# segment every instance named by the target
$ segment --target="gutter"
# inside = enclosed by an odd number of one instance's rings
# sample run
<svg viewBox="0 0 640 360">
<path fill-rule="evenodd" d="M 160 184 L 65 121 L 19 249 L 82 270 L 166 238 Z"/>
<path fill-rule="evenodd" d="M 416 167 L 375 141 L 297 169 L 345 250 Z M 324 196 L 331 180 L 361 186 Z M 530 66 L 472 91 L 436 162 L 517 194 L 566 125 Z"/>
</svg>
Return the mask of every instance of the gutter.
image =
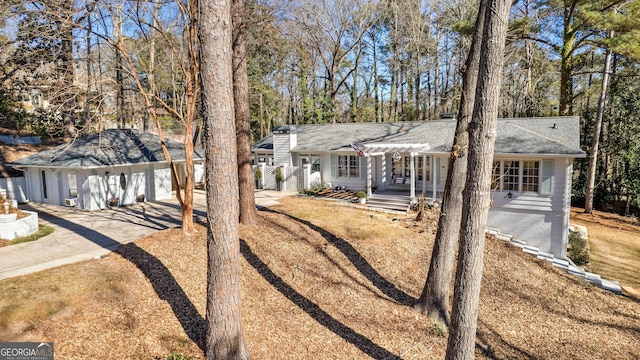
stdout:
<svg viewBox="0 0 640 360">
<path fill-rule="evenodd" d="M 129 163 L 117 164 L 105 165 L 97 166 L 99 165 L 89 166 L 66 166 L 44 165 L 20 165 L 8 164 L 6 165 L 21 171 L 26 171 L 22 168 L 45 168 L 60 169 L 64 169 L 79 170 L 77 169 L 87 170 L 100 169 L 109 167 L 128 166 L 144 165 L 157 164 L 169 164 L 166 160 L 164 161 L 153 162 L 137 163 Z M 185 160 L 177 160 L 172 163 L 178 164 L 185 163 Z M 194 158 L 194 163 L 197 161 L 203 161 L 206 159 L 198 159 Z"/>
</svg>

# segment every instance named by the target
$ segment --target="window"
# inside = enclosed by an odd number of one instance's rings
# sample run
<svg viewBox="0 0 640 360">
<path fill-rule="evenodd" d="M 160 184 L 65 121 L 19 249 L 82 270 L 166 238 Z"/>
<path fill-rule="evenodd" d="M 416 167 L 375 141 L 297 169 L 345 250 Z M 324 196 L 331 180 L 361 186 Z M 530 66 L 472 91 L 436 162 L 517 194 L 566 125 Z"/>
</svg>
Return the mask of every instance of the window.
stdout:
<svg viewBox="0 0 640 360">
<path fill-rule="evenodd" d="M 394 179 L 397 178 L 402 178 L 403 176 L 403 163 L 402 159 L 396 160 L 392 160 L 392 175 Z"/>
<path fill-rule="evenodd" d="M 266 163 L 267 166 L 273 166 L 274 164 L 274 160 L 272 155 L 264 154 L 256 154 L 254 157 L 254 165 L 257 165 L 261 163 Z"/>
<path fill-rule="evenodd" d="M 394 178 L 402 178 L 409 179 L 411 175 L 411 156 L 403 156 L 399 161 L 393 161 L 392 173 Z M 414 162 L 416 166 L 416 173 L 415 175 L 417 180 L 425 180 L 423 177 L 423 170 L 426 166 L 426 180 L 430 180 L 430 159 L 431 158 L 427 157 L 425 162 L 423 156 L 414 156 Z"/>
<path fill-rule="evenodd" d="M 493 162 L 491 190 L 531 192 L 537 192 L 549 195 L 552 191 L 553 181 L 553 160 L 544 160 L 540 161 L 534 160 L 513 161 L 507 160 L 496 160 Z"/>
<path fill-rule="evenodd" d="M 520 161 L 504 161 L 504 177 L 503 182 L 504 180 L 503 190 L 508 191 L 519 191 Z"/>
<path fill-rule="evenodd" d="M 538 192 L 539 178 L 539 170 L 540 163 L 537 161 L 523 161 L 522 174 L 522 190 L 525 191 Z"/>
<path fill-rule="evenodd" d="M 77 195 L 77 178 L 76 173 L 68 173 L 69 189 L 69 196 L 72 197 L 76 197 Z"/>
<path fill-rule="evenodd" d="M 338 176 L 341 177 L 360 178 L 360 168 L 359 157 L 352 155 L 348 156 L 344 155 L 338 155 Z"/>
<path fill-rule="evenodd" d="M 426 157 L 420 156 L 416 158 L 417 162 L 417 180 L 424 180 L 429 181 L 430 179 L 430 157 Z M 426 177 L 423 177 L 423 174 L 426 170 Z"/>
<path fill-rule="evenodd" d="M 302 166 L 306 164 L 311 164 L 311 172 L 319 172 L 320 170 L 320 160 L 321 156 L 318 154 L 300 154 L 299 157 L 299 166 Z"/>
<path fill-rule="evenodd" d="M 410 168 L 411 170 L 410 163 L 410 157 L 406 156 L 404 157 L 403 158 L 403 177 L 408 178 L 410 177 Z"/>
<path fill-rule="evenodd" d="M 126 188 L 127 182 L 126 175 L 123 173 L 121 173 L 120 176 L 120 186 L 122 190 L 125 190 Z"/>
<path fill-rule="evenodd" d="M 46 178 L 46 174 L 44 170 L 42 170 L 41 173 L 42 186 L 43 194 L 43 198 L 46 199 L 48 198 L 47 189 Z"/>
</svg>

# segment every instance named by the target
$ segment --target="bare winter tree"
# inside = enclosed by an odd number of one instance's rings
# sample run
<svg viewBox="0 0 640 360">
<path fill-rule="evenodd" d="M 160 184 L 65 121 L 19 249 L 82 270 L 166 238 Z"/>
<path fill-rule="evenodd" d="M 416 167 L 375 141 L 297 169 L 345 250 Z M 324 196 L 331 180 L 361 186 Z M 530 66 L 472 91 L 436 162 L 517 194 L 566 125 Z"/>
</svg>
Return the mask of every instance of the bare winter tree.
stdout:
<svg viewBox="0 0 640 360">
<path fill-rule="evenodd" d="M 492 164 L 496 133 L 500 89 L 504 50 L 511 0 L 490 0 L 486 10 L 482 36 L 482 42 L 475 101 L 472 119 L 469 125 L 469 151 L 466 182 L 463 198 L 463 206 L 460 239 L 452 313 L 451 329 L 448 340 L 446 359 L 473 359 L 474 355 L 480 289 L 482 276 L 485 233 L 490 202 L 490 192 Z"/>
<path fill-rule="evenodd" d="M 611 49 L 607 49 L 606 54 L 602 78 L 601 89 L 596 116 L 593 136 L 589 156 L 589 164 L 587 176 L 588 179 L 586 189 L 585 213 L 592 213 L 595 187 L 596 170 L 598 153 L 600 139 L 602 127 L 603 114 L 606 103 L 607 91 L 610 74 L 612 54 Z M 609 37 L 613 37 L 613 30 L 609 36 Z"/>
<path fill-rule="evenodd" d="M 467 168 L 468 138 L 468 127 L 474 107 L 479 63 L 485 12 L 487 0 L 481 0 L 476 21 L 476 28 L 469 53 L 467 58 L 463 76 L 463 85 L 457 117 L 457 125 L 451 153 L 439 221 L 426 283 L 420 298 L 415 306 L 417 310 L 429 316 L 429 318 L 446 326 L 449 324 L 449 290 L 456 247 L 458 243 L 463 200 L 463 192 L 465 184 Z"/>
<path fill-rule="evenodd" d="M 257 216 L 256 211 L 254 189 L 254 176 L 252 166 L 250 117 L 249 97 L 245 41 L 245 24 L 243 20 L 245 16 L 245 0 L 233 0 L 232 14 L 233 26 L 233 85 L 235 109 L 237 152 L 240 207 L 240 223 L 247 225 L 255 225 Z"/>
<path fill-rule="evenodd" d="M 159 94 L 155 85 L 147 86 L 149 79 L 144 73 L 148 68 L 139 64 L 136 54 L 127 46 L 124 37 L 104 38 L 121 54 L 129 69 L 131 77 L 139 93 L 142 97 L 148 112 L 156 125 L 162 148 L 163 153 L 170 167 L 173 181 L 176 186 L 176 197 L 182 209 L 182 229 L 185 234 L 190 234 L 194 231 L 193 213 L 194 170 L 193 166 L 194 148 L 193 132 L 195 120 L 197 115 L 197 105 L 199 93 L 199 85 L 198 80 L 200 68 L 197 53 L 196 0 L 189 0 L 185 2 L 175 2 L 175 8 L 179 10 L 180 21 L 176 23 L 183 25 L 178 29 L 161 27 L 157 17 L 156 5 L 152 0 L 139 2 L 137 7 L 131 9 L 131 17 L 142 32 L 148 28 L 153 28 L 154 35 L 161 37 L 176 63 L 177 70 L 183 78 L 171 85 L 178 90 L 173 91 L 173 98 L 169 100 Z M 184 130 L 185 171 L 186 175 L 183 183 L 178 177 L 178 172 L 166 146 L 160 117 L 157 107 L 177 120 Z M 152 75 L 151 80 L 156 79 Z"/>
<path fill-rule="evenodd" d="M 202 102 L 202 111 L 205 127 L 206 181 L 208 229 L 207 236 L 208 265 L 207 286 L 207 305 L 206 314 L 207 328 L 205 352 L 207 359 L 248 359 L 248 354 L 244 341 L 241 320 L 239 240 L 238 207 L 238 177 L 229 174 L 238 174 L 232 81 L 233 77 L 232 60 L 232 25 L 230 0 L 198 1 L 198 31 L 200 47 Z"/>
</svg>

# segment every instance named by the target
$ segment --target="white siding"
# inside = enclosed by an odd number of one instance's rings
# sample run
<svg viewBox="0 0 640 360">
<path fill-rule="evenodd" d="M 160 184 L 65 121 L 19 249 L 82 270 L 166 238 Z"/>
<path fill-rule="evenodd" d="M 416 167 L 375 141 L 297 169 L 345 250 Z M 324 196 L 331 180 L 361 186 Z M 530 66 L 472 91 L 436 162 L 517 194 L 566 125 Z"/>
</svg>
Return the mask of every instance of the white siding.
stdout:
<svg viewBox="0 0 640 360">
<path fill-rule="evenodd" d="M 281 165 L 285 164 L 289 166 L 293 166 L 291 151 L 291 149 L 297 145 L 297 136 L 294 132 L 293 134 L 273 134 L 274 165 Z"/>
<path fill-rule="evenodd" d="M 28 191 L 27 182 L 25 177 L 15 177 L 13 178 L 0 178 L 0 189 L 4 189 L 7 190 L 7 196 L 13 199 L 16 199 L 19 203 L 23 203 L 29 201 L 28 195 Z"/>
<path fill-rule="evenodd" d="M 166 168 L 156 169 L 154 168 L 153 172 L 154 193 L 154 197 L 148 200 L 162 200 L 166 199 L 171 198 L 172 194 L 172 186 L 170 169 Z"/>
<path fill-rule="evenodd" d="M 491 197 L 494 202 L 489 213 L 488 226 L 500 229 L 502 233 L 513 235 L 515 239 L 524 241 L 533 246 L 538 247 L 541 251 L 553 253 L 557 257 L 566 258 L 566 224 L 569 215 L 566 201 L 570 201 L 570 191 L 567 198 L 565 184 L 567 180 L 569 190 L 571 179 L 566 177 L 571 174 L 570 164 L 566 164 L 565 159 L 553 159 L 553 178 L 551 182 L 552 194 L 524 193 L 512 192 L 512 198 L 508 197 L 508 191 L 492 191 Z"/>
</svg>

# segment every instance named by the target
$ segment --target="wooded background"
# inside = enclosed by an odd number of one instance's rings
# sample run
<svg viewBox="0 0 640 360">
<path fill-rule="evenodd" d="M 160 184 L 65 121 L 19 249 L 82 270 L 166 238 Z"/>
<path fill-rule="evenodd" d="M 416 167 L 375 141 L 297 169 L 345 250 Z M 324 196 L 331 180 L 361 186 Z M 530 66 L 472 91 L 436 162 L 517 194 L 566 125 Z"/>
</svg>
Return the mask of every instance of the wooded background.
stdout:
<svg viewBox="0 0 640 360">
<path fill-rule="evenodd" d="M 245 36 L 252 140 L 256 141 L 280 124 L 313 124 L 347 122 L 426 121 L 457 111 L 462 87 L 461 75 L 475 25 L 477 2 L 472 0 L 379 0 L 247 0 L 242 24 Z M 0 126 L 52 137 L 70 137 L 111 127 L 137 127 L 145 130 L 188 133 L 201 122 L 195 26 L 197 13 L 190 1 L 153 0 L 123 1 L 52 0 L 32 2 L 9 0 L 0 5 Z M 518 0 L 511 7 L 504 62 L 499 111 L 501 117 L 523 117 L 577 115 L 582 118 L 582 146 L 592 158 L 597 154 L 594 200 L 595 208 L 632 213 L 640 195 L 640 81 L 640 4 L 636 1 L 606 0 Z M 588 158 L 575 162 L 574 199 L 579 203 L 586 197 Z M 603 96 L 601 131 L 597 131 L 599 98 Z M 604 72 L 610 75 L 608 86 L 602 87 Z"/>
</svg>

